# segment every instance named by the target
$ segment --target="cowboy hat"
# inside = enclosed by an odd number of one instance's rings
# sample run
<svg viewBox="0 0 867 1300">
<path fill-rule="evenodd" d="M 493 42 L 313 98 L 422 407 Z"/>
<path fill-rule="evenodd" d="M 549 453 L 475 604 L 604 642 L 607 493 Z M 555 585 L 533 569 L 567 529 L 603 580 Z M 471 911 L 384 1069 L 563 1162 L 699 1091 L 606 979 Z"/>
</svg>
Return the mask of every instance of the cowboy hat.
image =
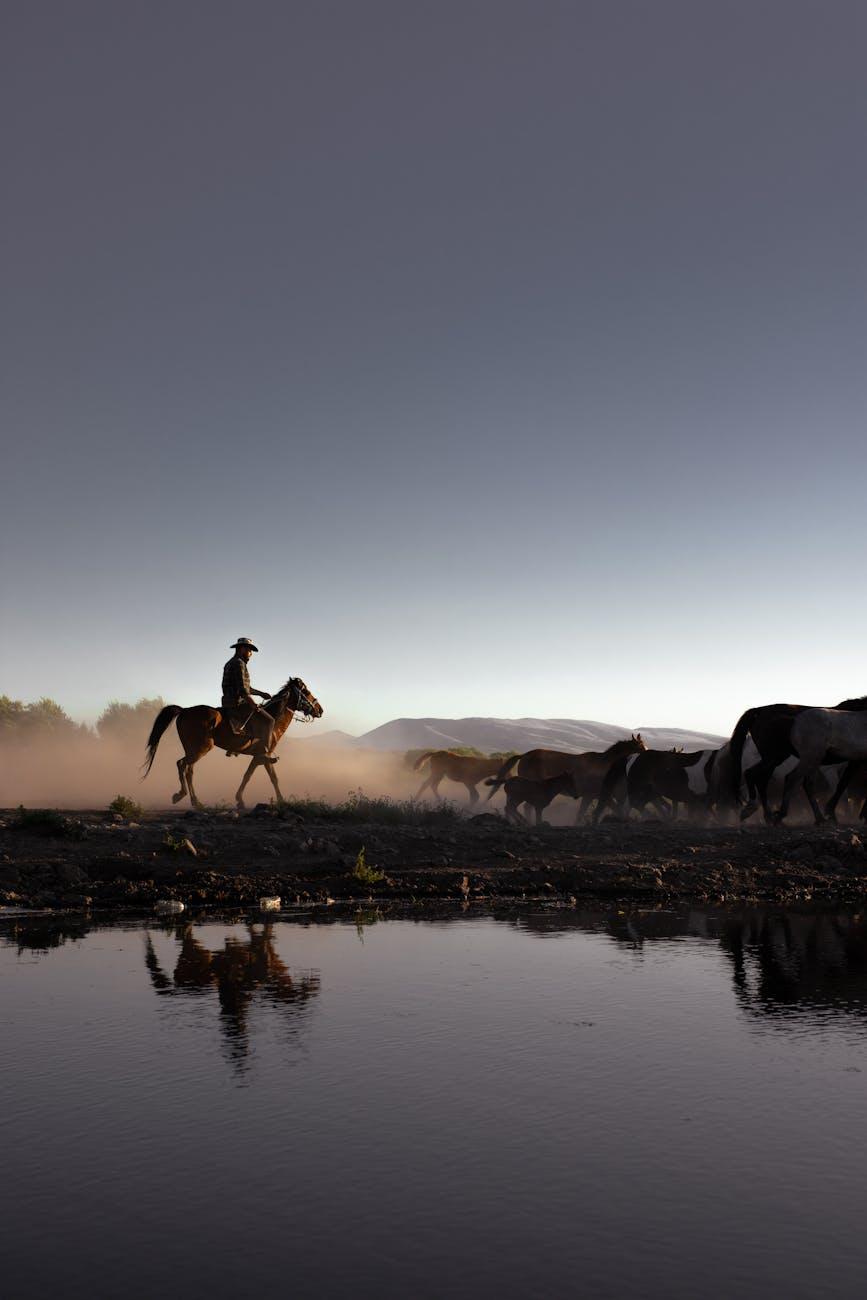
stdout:
<svg viewBox="0 0 867 1300">
<path fill-rule="evenodd" d="M 241 637 L 229 648 L 248 648 L 255 652 L 259 651 L 258 648 L 248 637 Z"/>
</svg>

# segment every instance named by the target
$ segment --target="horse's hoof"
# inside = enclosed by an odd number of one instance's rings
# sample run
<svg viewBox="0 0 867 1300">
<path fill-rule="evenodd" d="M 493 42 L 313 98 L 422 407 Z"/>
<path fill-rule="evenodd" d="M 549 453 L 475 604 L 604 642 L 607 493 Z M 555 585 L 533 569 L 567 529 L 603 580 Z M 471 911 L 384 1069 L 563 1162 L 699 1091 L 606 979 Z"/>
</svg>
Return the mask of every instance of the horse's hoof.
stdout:
<svg viewBox="0 0 867 1300">
<path fill-rule="evenodd" d="M 172 796 L 172 803 L 175 804 L 179 802 L 185 797 L 183 793 L 177 793 Z"/>
</svg>

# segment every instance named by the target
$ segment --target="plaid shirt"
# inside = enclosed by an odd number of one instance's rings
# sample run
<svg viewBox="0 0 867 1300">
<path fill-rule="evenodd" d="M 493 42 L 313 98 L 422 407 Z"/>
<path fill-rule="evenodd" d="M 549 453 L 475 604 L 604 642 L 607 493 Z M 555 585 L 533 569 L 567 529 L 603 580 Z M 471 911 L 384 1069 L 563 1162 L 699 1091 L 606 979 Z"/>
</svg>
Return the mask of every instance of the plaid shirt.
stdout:
<svg viewBox="0 0 867 1300">
<path fill-rule="evenodd" d="M 224 666 L 222 681 L 222 701 L 223 707 L 230 708 L 249 702 L 251 689 L 249 673 L 245 661 L 235 654 Z"/>
</svg>

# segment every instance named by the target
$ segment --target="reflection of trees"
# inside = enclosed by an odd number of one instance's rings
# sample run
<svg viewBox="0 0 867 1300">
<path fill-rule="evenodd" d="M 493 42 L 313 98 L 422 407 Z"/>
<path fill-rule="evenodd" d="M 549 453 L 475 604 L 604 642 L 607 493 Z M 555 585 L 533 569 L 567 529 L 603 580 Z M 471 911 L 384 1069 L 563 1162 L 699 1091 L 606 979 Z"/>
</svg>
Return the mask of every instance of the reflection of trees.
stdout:
<svg viewBox="0 0 867 1300">
<path fill-rule="evenodd" d="M 47 914 L 43 916 L 4 919 L 5 923 L 0 938 L 7 945 L 16 947 L 19 955 L 25 952 L 46 953 L 52 949 L 61 947 L 68 941 L 73 942 L 84 938 L 93 926 L 87 916 L 78 914 L 56 916 Z"/>
<path fill-rule="evenodd" d="M 146 933 L 145 962 L 153 986 L 160 996 L 200 996 L 216 989 L 220 1010 L 220 1025 L 230 1057 L 238 1062 L 244 1061 L 249 1049 L 248 1015 L 254 1000 L 281 1007 L 291 1015 L 300 1011 L 304 1004 L 319 992 L 320 974 L 310 971 L 294 977 L 275 949 L 273 927 L 269 925 L 248 924 L 246 938 L 226 937 L 223 950 L 213 951 L 200 942 L 189 922 L 174 926 L 174 935 L 180 945 L 173 973 L 169 977 L 159 962 L 150 933 Z"/>
</svg>

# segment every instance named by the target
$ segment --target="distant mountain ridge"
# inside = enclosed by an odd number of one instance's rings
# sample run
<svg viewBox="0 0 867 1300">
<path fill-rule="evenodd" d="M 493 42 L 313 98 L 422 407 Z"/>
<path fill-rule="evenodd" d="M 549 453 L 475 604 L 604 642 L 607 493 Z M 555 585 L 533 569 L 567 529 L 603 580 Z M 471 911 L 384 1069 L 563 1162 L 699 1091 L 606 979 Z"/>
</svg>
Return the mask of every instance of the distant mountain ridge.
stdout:
<svg viewBox="0 0 867 1300">
<path fill-rule="evenodd" d="M 588 720 L 523 718 L 513 719 L 472 717 L 459 719 L 429 718 L 397 718 L 355 738 L 344 732 L 326 732 L 310 738 L 324 744 L 390 751 L 404 751 L 412 749 L 445 749 L 470 745 L 484 752 L 519 750 L 523 751 L 540 747 L 576 752 L 605 749 L 616 741 L 629 737 L 631 730 L 625 727 Z M 717 747 L 728 738 L 708 733 L 676 728 L 636 727 L 651 748 L 669 749 L 675 746 L 690 750 Z"/>
</svg>

